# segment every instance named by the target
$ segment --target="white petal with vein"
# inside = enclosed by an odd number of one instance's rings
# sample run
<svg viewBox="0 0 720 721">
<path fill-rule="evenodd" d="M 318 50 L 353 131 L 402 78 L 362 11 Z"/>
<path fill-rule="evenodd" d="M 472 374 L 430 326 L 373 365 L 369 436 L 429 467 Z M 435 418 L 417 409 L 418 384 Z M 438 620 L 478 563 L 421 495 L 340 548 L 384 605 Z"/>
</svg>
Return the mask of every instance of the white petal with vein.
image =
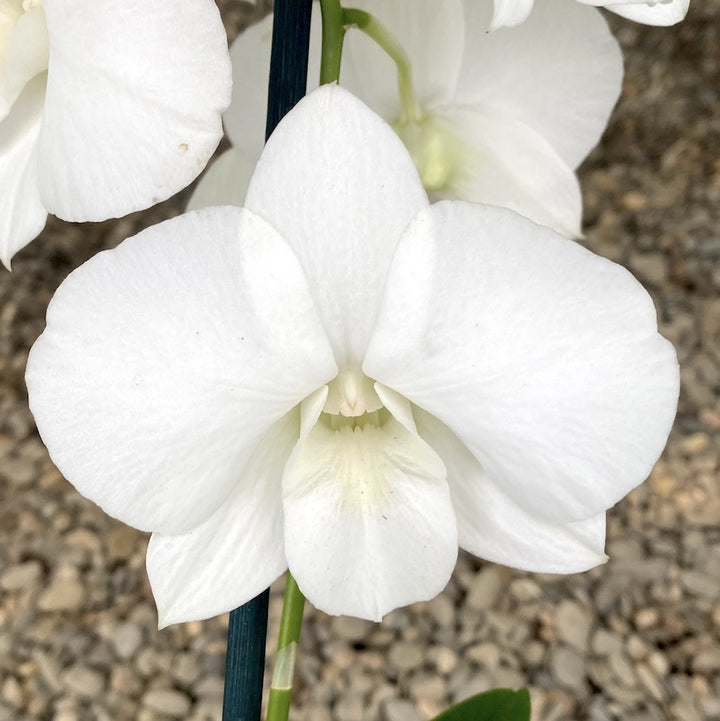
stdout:
<svg viewBox="0 0 720 721">
<path fill-rule="evenodd" d="M 605 512 L 586 520 L 562 522 L 548 520 L 526 511 L 505 495 L 499 485 L 490 481 L 478 462 L 464 445 L 445 425 L 422 410 L 414 408 L 419 433 L 441 457 L 447 469 L 449 486 L 458 522 L 458 539 L 460 547 L 481 558 L 523 570 L 546 573 L 574 573 L 584 571 L 607 561 L 604 551 L 605 537 Z M 532 478 L 528 477 L 528 493 L 532 492 L 531 488 Z"/>
<path fill-rule="evenodd" d="M 386 123 L 349 92 L 335 85 L 326 85 L 309 94 L 282 120 L 266 145 L 248 190 L 245 205 L 276 227 L 298 255 L 339 366 L 359 367 L 371 332 L 393 252 L 404 229 L 417 212 L 429 204 L 413 163 L 399 138 Z"/>
<path fill-rule="evenodd" d="M 287 567 L 284 553 L 281 481 L 283 469 L 299 435 L 299 412 L 295 409 L 275 424 L 265 435 L 251 454 L 227 500 L 202 524 L 181 536 L 152 535 L 147 552 L 147 570 L 158 609 L 160 627 L 184 621 L 205 619 L 236 608 L 258 595 L 274 581 Z"/>
<path fill-rule="evenodd" d="M 445 423 L 473 453 L 491 480 L 522 509 L 554 521 L 584 520 L 608 508 L 646 478 L 666 441 L 675 413 L 680 379 L 674 348 L 658 334 L 655 309 L 647 292 L 624 268 L 593 254 L 573 242 L 501 208 L 446 201 L 421 214 L 405 234 L 396 252 L 379 320 L 363 366 L 364 373 L 400 393 Z"/>
<path fill-rule="evenodd" d="M 82 0 L 44 0 L 50 44 L 50 61 L 45 112 L 39 148 L 41 198 L 49 211 L 66 220 L 101 220 L 148 207 L 179 191 L 200 174 L 222 137 L 221 114 L 230 102 L 231 72 L 225 32 L 215 3 L 201 0 L 108 0 L 88 3 Z"/>
<path fill-rule="evenodd" d="M 145 230 L 113 250 L 100 253 L 65 279 L 48 308 L 48 326 L 31 351 L 27 372 L 30 406 L 52 459 L 78 490 L 114 516 L 138 528 L 174 535 L 190 530 L 210 516 L 236 487 L 247 458 L 269 427 L 337 372 L 327 340 L 317 319 L 302 272 L 293 253 L 269 225 L 246 210 L 224 207 L 187 214 Z"/>
<path fill-rule="evenodd" d="M 10 113 L 0 124 L 0 185 L 3 189 L 0 199 L 0 260 L 9 269 L 13 255 L 26 245 L 42 231 L 48 214 L 41 202 L 37 186 L 37 160 L 36 147 L 42 119 L 42 108 L 45 86 L 45 76 L 39 76 L 29 83 L 15 103 Z"/>
</svg>

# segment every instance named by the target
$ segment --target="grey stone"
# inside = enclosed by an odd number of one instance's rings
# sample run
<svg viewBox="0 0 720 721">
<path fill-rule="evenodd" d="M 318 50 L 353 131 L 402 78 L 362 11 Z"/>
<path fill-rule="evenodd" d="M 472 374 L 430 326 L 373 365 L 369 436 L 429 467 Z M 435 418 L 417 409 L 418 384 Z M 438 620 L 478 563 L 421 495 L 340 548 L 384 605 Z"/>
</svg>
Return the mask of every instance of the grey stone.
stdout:
<svg viewBox="0 0 720 721">
<path fill-rule="evenodd" d="M 142 704 L 148 709 L 174 717 L 184 717 L 190 712 L 191 706 L 191 702 L 188 696 L 180 691 L 173 689 L 151 689 L 144 694 L 142 698 Z"/>
<path fill-rule="evenodd" d="M 76 695 L 82 698 L 95 698 L 102 692 L 105 687 L 105 679 L 103 674 L 84 665 L 80 664 L 76 664 L 62 672 L 61 679 L 64 685 Z"/>
<path fill-rule="evenodd" d="M 667 276 L 667 264 L 662 254 L 658 253 L 650 253 L 646 254 L 636 254 L 631 257 L 631 265 L 642 281 L 659 286 L 664 282 Z"/>
<path fill-rule="evenodd" d="M 199 680 L 193 687 L 193 694 L 199 697 L 216 698 L 222 698 L 224 691 L 224 678 L 211 676 Z"/>
<path fill-rule="evenodd" d="M 556 629 L 560 640 L 584 653 L 588 647 L 588 641 L 592 620 L 591 614 L 577 602 L 570 600 L 563 600 L 557 608 L 555 618 Z"/>
<path fill-rule="evenodd" d="M 19 709 L 24 705 L 25 701 L 24 694 L 20 683 L 15 676 L 8 676 L 4 681 L 0 689 L 0 696 L 4 702 L 15 709 Z"/>
<path fill-rule="evenodd" d="M 465 651 L 464 655 L 467 660 L 472 661 L 488 669 L 493 670 L 499 665 L 500 657 L 500 651 L 496 644 L 489 642 L 484 642 L 472 646 Z"/>
<path fill-rule="evenodd" d="M 341 695 L 334 707 L 334 715 L 337 721 L 363 721 L 364 706 L 365 705 L 363 696 L 355 693 L 347 693 Z"/>
<path fill-rule="evenodd" d="M 36 476 L 36 470 L 33 464 L 22 458 L 8 458 L 3 460 L 2 470 L 0 470 L 0 475 L 16 486 L 23 487 L 29 486 L 34 480 Z"/>
<path fill-rule="evenodd" d="M 456 668 L 459 661 L 458 656 L 453 650 L 444 646 L 431 646 L 427 651 L 425 655 L 426 661 L 435 668 L 440 675 L 446 676 Z"/>
<path fill-rule="evenodd" d="M 107 548 L 109 555 L 112 560 L 125 560 L 131 557 L 138 545 L 140 534 L 137 530 L 123 524 L 119 524 L 112 527 L 105 537 Z"/>
<path fill-rule="evenodd" d="M 36 561 L 29 561 L 24 563 L 11 566 L 4 571 L 0 577 L 0 588 L 10 592 L 15 591 L 30 585 L 37 581 L 42 574 L 42 567 L 40 563 Z"/>
<path fill-rule="evenodd" d="M 381 718 L 385 721 L 421 721 L 421 718 L 413 705 L 408 701 L 394 698 L 384 701 L 381 705 Z"/>
<path fill-rule="evenodd" d="M 627 640 L 625 644 L 625 649 L 628 655 L 632 660 L 637 661 L 646 658 L 650 650 L 648 644 L 636 634 L 632 634 Z"/>
<path fill-rule="evenodd" d="M 622 650 L 623 643 L 622 638 L 603 628 L 599 628 L 594 633 L 592 637 L 591 647 L 594 654 L 601 656 L 607 656 L 611 653 Z"/>
<path fill-rule="evenodd" d="M 520 649 L 521 657 L 526 665 L 531 668 L 541 665 L 546 653 L 546 647 L 538 641 L 530 641 Z"/>
<path fill-rule="evenodd" d="M 638 610 L 634 617 L 634 623 L 638 629 L 644 629 L 653 627 L 658 623 L 660 616 L 657 608 L 650 606 Z"/>
<path fill-rule="evenodd" d="M 654 699 L 659 702 L 665 702 L 666 693 L 662 683 L 650 666 L 644 663 L 640 663 L 636 667 L 635 671 L 640 684 L 650 695 Z"/>
<path fill-rule="evenodd" d="M 120 624 L 115 628 L 111 638 L 112 645 L 119 658 L 125 660 L 132 658 L 138 650 L 142 644 L 143 638 L 142 630 L 137 624 L 130 622 L 125 622 Z"/>
<path fill-rule="evenodd" d="M 455 607 L 451 600 L 442 593 L 426 604 L 426 609 L 436 623 L 442 627 L 449 627 L 453 625 L 455 620 Z"/>
<path fill-rule="evenodd" d="M 696 654 L 692 660 L 692 667 L 696 672 L 705 673 L 714 673 L 720 671 L 720 646 L 716 645 L 703 649 Z"/>
<path fill-rule="evenodd" d="M 681 572 L 681 582 L 690 593 L 713 600 L 720 598 L 720 583 L 717 578 L 708 576 L 703 572 L 689 569 Z"/>
<path fill-rule="evenodd" d="M 521 578 L 513 580 L 510 586 L 510 594 L 517 600 L 522 603 L 526 603 L 541 598 L 543 593 L 541 586 L 529 578 Z"/>
<path fill-rule="evenodd" d="M 52 579 L 50 585 L 39 595 L 38 606 L 41 610 L 48 612 L 69 611 L 78 610 L 83 606 L 85 595 L 84 588 L 74 575 L 62 570 Z"/>
<path fill-rule="evenodd" d="M 447 694 L 447 688 L 443 679 L 435 674 L 431 675 L 424 674 L 415 677 L 410 682 L 408 686 L 409 693 L 411 697 L 417 700 L 422 699 L 441 700 L 445 698 Z"/>
<path fill-rule="evenodd" d="M 330 711 L 326 706 L 317 704 L 310 704 L 299 712 L 298 717 L 307 721 L 333 721 L 333 717 Z M 211 720 L 214 721 L 221 717 L 218 715 Z"/>
<path fill-rule="evenodd" d="M 65 708 L 61 709 L 58 709 L 53 716 L 53 721 L 80 721 L 81 718 L 79 710 L 76 708 Z"/>
<path fill-rule="evenodd" d="M 405 671 L 422 666 L 423 660 L 423 647 L 421 643 L 405 642 L 399 642 L 391 646 L 388 655 L 388 660 L 391 666 L 400 671 Z"/>
<path fill-rule="evenodd" d="M 670 667 L 669 662 L 663 652 L 657 650 L 650 653 L 647 658 L 647 663 L 659 677 L 663 677 L 668 674 Z"/>
<path fill-rule="evenodd" d="M 472 581 L 466 600 L 466 607 L 474 611 L 483 611 L 491 608 L 494 604 L 504 585 L 504 580 L 501 571 L 497 566 L 490 565 L 483 568 Z"/>
<path fill-rule="evenodd" d="M 608 659 L 608 664 L 615 677 L 623 686 L 632 687 L 636 685 L 636 680 L 633 665 L 624 652 L 620 651 L 611 653 Z"/>
<path fill-rule="evenodd" d="M 563 646 L 556 646 L 551 649 L 549 659 L 549 665 L 551 673 L 556 682 L 565 687 L 577 693 L 584 690 L 585 686 L 585 672 L 581 656 L 573 649 Z"/>
<path fill-rule="evenodd" d="M 349 616 L 337 616 L 332 619 L 331 624 L 332 631 L 338 637 L 351 642 L 356 642 L 365 638 L 373 628 L 373 624 L 365 620 Z"/>
</svg>

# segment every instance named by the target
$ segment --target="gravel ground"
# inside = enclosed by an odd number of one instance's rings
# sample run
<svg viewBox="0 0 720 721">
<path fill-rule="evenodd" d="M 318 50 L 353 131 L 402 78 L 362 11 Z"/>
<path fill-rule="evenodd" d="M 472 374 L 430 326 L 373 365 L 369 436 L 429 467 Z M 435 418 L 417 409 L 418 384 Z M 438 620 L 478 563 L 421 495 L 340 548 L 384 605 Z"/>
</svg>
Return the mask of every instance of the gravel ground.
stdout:
<svg viewBox="0 0 720 721">
<path fill-rule="evenodd" d="M 298 721 L 416 721 L 432 717 L 449 704 L 490 687 L 530 685 L 536 721 L 709 721 L 720 719 L 720 118 L 720 0 L 694 0 L 687 21 L 673 29 L 649 28 L 610 18 L 625 50 L 627 74 L 623 96 L 602 144 L 583 166 L 588 246 L 628 267 L 640 278 L 655 298 L 663 333 L 676 344 L 682 364 L 682 392 L 678 417 L 667 449 L 648 481 L 609 512 L 607 566 L 569 577 L 526 574 L 461 555 L 452 582 L 439 598 L 390 613 L 381 624 L 327 616 L 308 607 L 299 660 L 294 718 Z M 28 721 L 220 719 L 227 616 L 156 631 L 156 614 L 143 567 L 147 537 L 109 518 L 73 490 L 49 461 L 27 408 L 23 374 L 28 349 L 43 328 L 46 305 L 60 281 L 85 259 L 140 229 L 176 213 L 188 194 L 142 214 L 103 224 L 69 225 L 52 219 L 41 238 L 16 257 L 13 273 L 0 273 L 0 707 L 0 721 Z M 271 635 L 279 612 L 279 587 L 273 590 Z M 228 20 L 232 25 L 243 12 L 242 7 Z"/>
</svg>

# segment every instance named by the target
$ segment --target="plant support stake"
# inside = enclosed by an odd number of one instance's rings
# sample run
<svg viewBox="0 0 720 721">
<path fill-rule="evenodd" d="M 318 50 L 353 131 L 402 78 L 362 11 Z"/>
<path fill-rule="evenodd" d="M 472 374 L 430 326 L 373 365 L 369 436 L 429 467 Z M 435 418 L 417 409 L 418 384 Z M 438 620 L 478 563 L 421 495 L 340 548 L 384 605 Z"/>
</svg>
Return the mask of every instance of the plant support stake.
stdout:
<svg viewBox="0 0 720 721">
<path fill-rule="evenodd" d="M 269 589 L 230 613 L 222 721 L 259 721 L 261 713 L 269 593 Z M 285 114 L 305 95 L 306 86 L 312 0 L 275 0 L 266 130 L 266 140 Z"/>
</svg>

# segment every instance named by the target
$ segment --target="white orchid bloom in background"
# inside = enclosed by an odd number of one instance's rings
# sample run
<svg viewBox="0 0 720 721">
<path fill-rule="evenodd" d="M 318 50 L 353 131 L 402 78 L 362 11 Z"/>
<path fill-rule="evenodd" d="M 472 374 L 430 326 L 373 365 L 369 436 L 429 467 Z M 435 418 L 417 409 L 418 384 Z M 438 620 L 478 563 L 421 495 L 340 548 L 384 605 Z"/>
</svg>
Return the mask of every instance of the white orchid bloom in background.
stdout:
<svg viewBox="0 0 720 721">
<path fill-rule="evenodd" d="M 411 158 L 392 129 L 347 91 L 333 85 L 313 91 L 281 122 L 265 148 L 248 191 L 245 208 L 213 207 L 164 222 L 95 257 L 68 276 L 49 305 L 46 329 L 31 351 L 27 372 L 30 406 L 52 459 L 76 488 L 113 516 L 153 533 L 146 564 L 163 625 L 223 613 L 253 598 L 289 567 L 308 600 L 328 613 L 376 619 L 398 606 L 433 597 L 449 581 L 459 546 L 483 558 L 533 571 L 577 572 L 604 562 L 605 510 L 645 478 L 662 449 L 673 420 L 678 392 L 678 368 L 673 347 L 658 334 L 652 299 L 625 269 L 506 209 L 451 200 L 430 206 Z"/>
<path fill-rule="evenodd" d="M 650 25 L 667 26 L 673 25 L 683 20 L 688 12 L 690 0 L 631 0 L 627 2 L 615 2 L 604 0 L 577 0 L 583 4 L 603 7 L 610 11 L 632 20 Z M 494 30 L 501 27 L 510 26 L 516 26 L 526 21 L 533 8 L 534 0 L 494 0 L 494 11 L 490 29 Z"/>
<path fill-rule="evenodd" d="M 488 0 L 361 0 L 352 5 L 372 13 L 393 33 L 410 58 L 421 112 L 418 118 L 403 121 L 394 64 L 376 44 L 357 30 L 346 34 L 340 81 L 395 127 L 411 152 L 431 199 L 462 199 L 508 207 L 571 238 L 581 235 L 582 196 L 574 170 L 598 142 L 620 91 L 623 71 L 621 52 L 599 11 L 568 0 L 539 0 L 529 21 L 518 28 L 486 34 L 492 8 Z M 242 205 L 248 181 L 262 149 L 270 56 L 271 16 L 238 36 L 231 49 L 235 79 L 231 107 L 223 118 L 233 147 L 219 158 L 201 181 L 190 203 L 190 209 L 228 203 Z M 320 40 L 319 13 L 315 8 L 308 77 L 315 82 L 319 74 Z"/>
<path fill-rule="evenodd" d="M 226 37 L 216 5 L 209 0 L 92 0 L 0 0 L 0 259 L 9 269 L 12 256 L 40 233 L 50 212 L 68 221 L 102 220 L 145 208 L 171 196 L 191 182 L 204 167 L 222 137 L 221 114 L 230 101 L 231 75 Z"/>
</svg>

